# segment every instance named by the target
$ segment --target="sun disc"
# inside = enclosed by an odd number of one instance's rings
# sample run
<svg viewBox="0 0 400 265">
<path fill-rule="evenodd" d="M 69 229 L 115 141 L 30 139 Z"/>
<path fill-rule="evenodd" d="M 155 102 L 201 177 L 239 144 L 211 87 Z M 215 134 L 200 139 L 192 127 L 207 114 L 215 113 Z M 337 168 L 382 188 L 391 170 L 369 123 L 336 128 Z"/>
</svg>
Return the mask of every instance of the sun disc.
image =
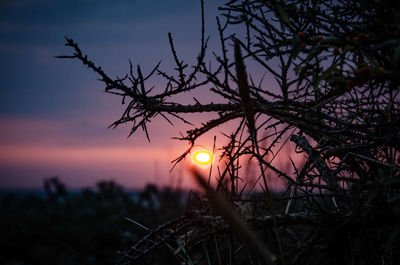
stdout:
<svg viewBox="0 0 400 265">
<path fill-rule="evenodd" d="M 212 157 L 211 153 L 207 151 L 197 151 L 194 155 L 193 157 L 194 161 L 198 163 L 198 164 L 205 165 L 211 163 Z"/>
</svg>

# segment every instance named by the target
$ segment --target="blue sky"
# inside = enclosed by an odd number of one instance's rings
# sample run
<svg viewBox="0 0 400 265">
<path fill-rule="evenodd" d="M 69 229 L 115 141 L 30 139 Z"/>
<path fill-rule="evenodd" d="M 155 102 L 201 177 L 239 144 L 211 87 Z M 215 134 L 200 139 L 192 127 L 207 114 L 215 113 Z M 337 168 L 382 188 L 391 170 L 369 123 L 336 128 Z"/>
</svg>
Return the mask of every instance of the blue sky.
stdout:
<svg viewBox="0 0 400 265">
<path fill-rule="evenodd" d="M 63 45 L 65 36 L 75 39 L 91 58 L 112 74 L 124 74 L 127 70 L 128 58 L 149 68 L 161 59 L 170 60 L 167 32 L 173 32 L 179 51 L 189 55 L 196 56 L 198 40 L 200 36 L 200 10 L 198 1 L 112 1 L 47 1 L 6 1 L 2 8 L 0 24 L 0 53 L 2 61 L 0 68 L 3 82 L 0 97 L 0 110 L 2 114 L 25 115 L 53 116 L 66 113 L 66 108 L 72 106 L 84 109 L 85 98 L 98 94 L 98 90 L 83 91 L 79 84 L 102 86 L 93 80 L 94 74 L 87 71 L 76 62 L 57 60 L 53 56 L 70 52 Z M 82 96 L 75 98 L 78 90 Z M 92 106 L 97 101 L 92 101 Z"/>
</svg>

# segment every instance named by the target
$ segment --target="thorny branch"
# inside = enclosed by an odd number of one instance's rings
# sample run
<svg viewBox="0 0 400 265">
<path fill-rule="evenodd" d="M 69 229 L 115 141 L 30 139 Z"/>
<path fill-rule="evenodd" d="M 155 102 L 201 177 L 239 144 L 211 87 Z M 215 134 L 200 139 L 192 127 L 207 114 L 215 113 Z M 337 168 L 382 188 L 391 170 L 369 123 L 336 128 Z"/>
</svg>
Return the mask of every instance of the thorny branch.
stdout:
<svg viewBox="0 0 400 265">
<path fill-rule="evenodd" d="M 174 61 L 176 74 L 170 74 L 162 70 L 160 62 L 146 75 L 138 65 L 135 74 L 131 63 L 129 72 L 124 78 L 112 78 L 86 56 L 72 39 L 67 38 L 67 45 L 73 49 L 73 54 L 58 57 L 77 59 L 100 76 L 107 92 L 121 96 L 123 105 L 128 102 L 122 117 L 111 126 L 132 122 L 131 134 L 141 127 L 147 133 L 148 122 L 160 115 L 172 124 L 171 116 L 189 124 L 185 114 L 206 112 L 214 113 L 218 116 L 190 129 L 178 139 L 188 141 L 192 147 L 202 135 L 212 133 L 221 125 L 239 119 L 246 122 L 248 130 L 244 129 L 243 122 L 233 134 L 224 133 L 230 143 L 221 147 L 217 190 L 226 193 L 234 211 L 242 212 L 242 218 L 254 227 L 267 231 L 275 221 L 278 235 L 272 242 L 286 241 L 277 263 L 286 264 L 329 264 L 322 258 L 328 256 L 342 264 L 354 264 L 354 260 L 374 260 L 373 264 L 394 264 L 397 257 L 392 250 L 400 247 L 391 238 L 390 230 L 380 226 L 390 226 L 398 233 L 400 186 L 400 10 L 396 1 L 337 0 L 333 1 L 295 0 L 277 1 L 233 0 L 220 7 L 220 15 L 216 21 L 221 50 L 212 52 L 212 64 L 206 65 L 208 45 L 204 24 L 204 4 L 201 0 L 201 44 L 196 63 L 191 67 L 179 58 L 170 32 L 168 38 Z M 209 254 L 195 252 L 195 246 L 205 244 L 210 237 L 216 238 L 206 227 L 217 224 L 217 232 L 222 242 L 226 224 L 212 213 L 213 204 L 201 199 L 203 211 L 187 212 L 177 224 L 166 225 L 149 234 L 153 241 L 141 241 L 133 248 L 123 254 L 121 263 L 133 261 L 173 238 L 177 239 L 189 230 L 198 236 L 178 248 L 199 258 L 189 260 L 199 262 Z M 268 207 L 266 201 L 255 201 L 250 193 L 243 192 L 246 188 L 251 192 L 258 184 L 267 194 L 271 192 L 269 184 L 281 180 L 286 190 L 272 200 L 277 203 Z M 176 103 L 174 96 L 189 92 L 203 91 L 206 87 L 216 100 L 205 103 Z M 356 247 L 348 238 L 358 236 L 365 230 L 370 232 L 369 243 Z M 251 183 L 244 166 L 254 162 L 258 163 L 255 183 Z M 165 85 L 153 89 L 147 86 L 147 81 L 157 74 L 165 79 Z M 154 239 L 155 234 L 165 232 L 168 226 L 175 232 Z M 289 229 L 289 225 L 304 225 L 295 232 Z M 182 161 L 190 152 L 190 148 L 174 162 Z M 378 255 L 363 257 L 363 250 Z M 315 253 L 309 263 L 305 253 Z M 295 237 L 297 244 L 286 243 Z M 378 244 L 370 243 L 375 240 L 384 240 Z"/>
</svg>

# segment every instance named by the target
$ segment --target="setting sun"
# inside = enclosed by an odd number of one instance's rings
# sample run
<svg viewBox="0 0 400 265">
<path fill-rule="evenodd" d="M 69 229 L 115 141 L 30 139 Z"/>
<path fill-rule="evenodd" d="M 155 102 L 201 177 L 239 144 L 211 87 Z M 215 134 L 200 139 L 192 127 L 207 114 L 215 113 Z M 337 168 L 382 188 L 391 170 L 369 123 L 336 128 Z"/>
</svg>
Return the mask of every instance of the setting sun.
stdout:
<svg viewBox="0 0 400 265">
<path fill-rule="evenodd" d="M 212 157 L 211 153 L 203 150 L 204 151 L 197 151 L 193 156 L 193 160 L 199 164 L 204 165 L 211 163 Z"/>
</svg>

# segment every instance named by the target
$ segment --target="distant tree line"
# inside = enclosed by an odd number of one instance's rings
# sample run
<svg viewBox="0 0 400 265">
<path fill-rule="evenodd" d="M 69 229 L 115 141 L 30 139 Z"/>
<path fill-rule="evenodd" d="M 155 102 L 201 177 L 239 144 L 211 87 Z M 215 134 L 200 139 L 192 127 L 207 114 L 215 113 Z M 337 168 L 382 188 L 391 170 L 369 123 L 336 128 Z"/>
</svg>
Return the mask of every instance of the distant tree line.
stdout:
<svg viewBox="0 0 400 265">
<path fill-rule="evenodd" d="M 70 192 L 63 183 L 56 178 L 51 178 L 44 181 L 44 191 L 31 193 L 5 192 L 0 193 L 0 264 L 12 265 L 45 264 L 65 264 L 115 264 L 118 259 L 117 252 L 121 249 L 127 248 L 146 234 L 129 220 L 145 223 L 150 229 L 156 228 L 158 224 L 178 215 L 183 209 L 182 199 L 186 194 L 166 188 L 161 189 L 153 185 L 146 186 L 143 190 L 135 192 L 129 192 L 113 181 L 103 181 L 98 183 L 94 189 L 86 188 L 78 192 Z M 169 253 L 161 251 L 157 255 L 164 260 L 166 265 L 173 261 Z M 147 264 L 154 264 L 149 257 Z"/>
</svg>

